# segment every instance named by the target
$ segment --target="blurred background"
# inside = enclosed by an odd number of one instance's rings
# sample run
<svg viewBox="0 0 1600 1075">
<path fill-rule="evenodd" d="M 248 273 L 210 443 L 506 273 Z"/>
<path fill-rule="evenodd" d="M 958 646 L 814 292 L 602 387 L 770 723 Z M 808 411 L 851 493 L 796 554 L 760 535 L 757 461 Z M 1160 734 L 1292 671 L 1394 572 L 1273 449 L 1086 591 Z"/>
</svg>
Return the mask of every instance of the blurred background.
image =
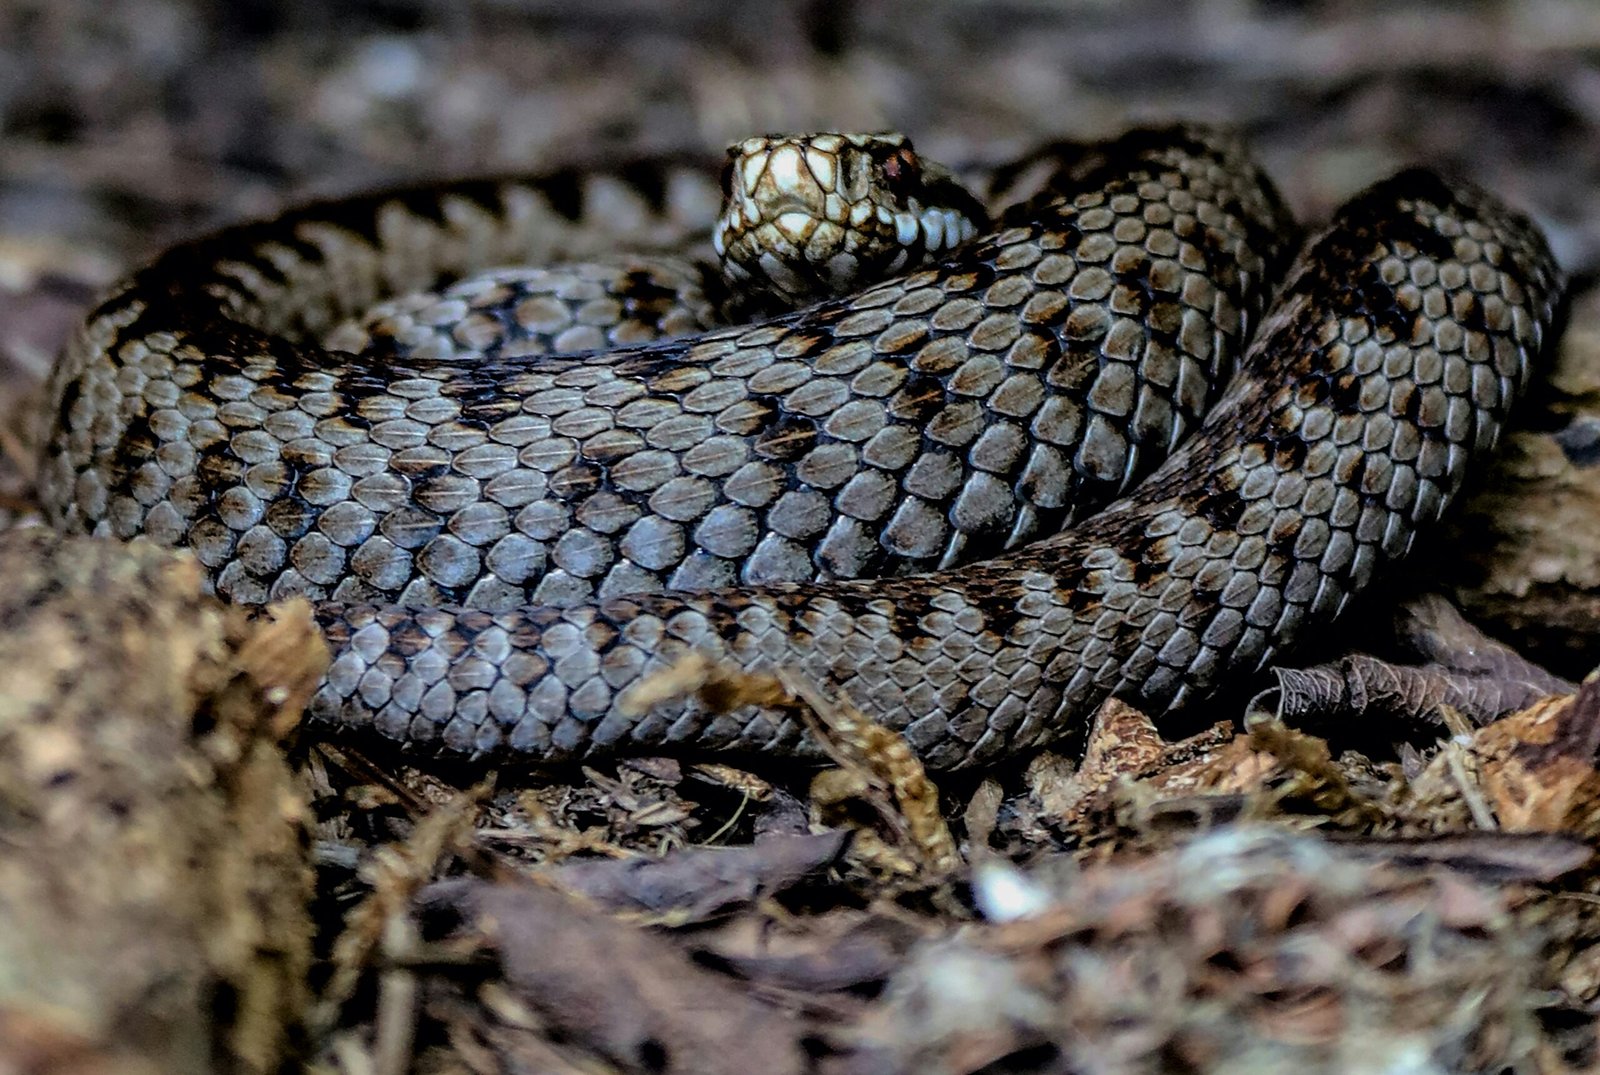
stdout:
<svg viewBox="0 0 1600 1075">
<path fill-rule="evenodd" d="M 27 511 L 31 459 L 19 421 L 63 340 L 103 286 L 171 241 L 301 200 L 397 183 L 687 149 L 711 152 L 754 132 L 821 128 L 902 129 L 927 156 L 953 163 L 1004 157 L 1047 137 L 1094 137 L 1143 121 L 1210 120 L 1242 126 L 1302 220 L 1317 221 L 1356 189 L 1408 163 L 1425 162 L 1484 183 L 1537 216 L 1579 286 L 1560 362 L 1482 487 L 1395 581 L 1444 585 L 1478 622 L 1560 671 L 1578 678 L 1600 659 L 1600 221 L 1600 0 L 280 0 L 0 0 L 0 527 Z M 1422 1026 L 1445 998 L 1467 1015 L 1438 1021 L 1453 1034 L 1484 1024 L 1483 1042 L 1511 1040 L 1485 1013 L 1524 986 L 1501 924 L 1477 926 L 1478 897 L 1451 881 L 1448 930 L 1408 906 L 1435 898 L 1427 888 L 1388 891 L 1344 865 L 1328 896 L 1226 865 L 1238 893 L 1275 883 L 1265 915 L 1367 938 L 1342 908 L 1369 884 L 1382 921 L 1417 921 L 1413 949 L 1361 941 L 1386 961 L 1370 990 L 1412 974 L 1434 997 L 1396 1023 Z M 1119 898 L 1105 959 L 1070 947 L 1071 973 L 1024 961 L 1014 977 L 959 978 L 977 964 L 929 959 L 917 966 L 955 991 L 906 1026 L 964 1035 L 973 989 L 1018 1028 L 1036 1016 L 1040 981 L 1144 980 L 1127 967 L 1201 965 L 1198 1011 L 1228 1013 L 1203 990 L 1230 988 L 1210 922 L 1243 922 L 1253 952 L 1279 926 L 1170 901 L 1165 873 L 1147 874 L 1152 900 Z M 555 792 L 493 848 L 598 848 L 560 833 L 637 845 L 724 836 L 745 807 L 697 776 L 682 785 L 646 768 L 595 791 Z M 892 968 L 916 928 L 897 910 L 881 934 L 829 925 L 804 942 L 772 941 L 776 963 L 822 981 L 839 966 Z M 393 835 L 393 799 L 365 791 L 340 798 L 340 814 L 319 836 L 326 917 L 350 907 L 356 832 Z M 1274 1028 L 1317 1042 L 1342 1020 L 1328 990 L 1276 986 L 1274 956 L 1246 955 L 1238 978 Z M 1078 790 L 1062 766 L 1029 774 L 1045 805 L 1008 806 L 1001 835 L 1048 845 L 1052 811 L 1089 819 L 1102 769 Z M 742 914 L 720 942 L 707 930 L 691 969 L 761 967 L 743 953 L 795 929 L 786 910 L 779 929 Z M 852 969 L 851 990 L 803 1003 L 855 1018 L 888 970 Z M 1595 948 L 1585 939 L 1561 981 L 1585 1002 L 1597 994 Z M 462 1029 L 464 1004 L 447 990 L 428 1018 L 451 1020 L 451 1039 L 540 1049 Z M 1365 966 L 1300 931 L 1290 966 L 1312 951 L 1327 967 Z M 519 1031 L 542 1025 L 504 990 L 484 1007 Z M 1146 1012 L 1112 990 L 1064 1013 Z M 1378 784 L 1359 758 L 1348 803 L 1363 803 Z M 1148 934 L 1161 962 L 1128 963 L 1126 944 Z M 1120 1016 L 1106 1027 L 1153 1042 L 1139 1016 Z M 1106 756 L 1119 765 L 1149 741 L 1137 735 Z M 383 1070 L 359 1052 L 339 1053 L 346 1070 Z M 1395 1037 L 1408 1063 L 1425 1066 L 1414 1037 Z M 546 959 L 545 937 L 529 931 L 528 963 Z M 1192 919 L 1207 949 L 1174 944 Z M 1563 913 L 1588 914 L 1593 895 L 1574 892 Z M 1190 805 L 1150 822 L 1179 831 Z M 345 828 L 344 803 L 377 804 Z M 1593 1012 L 1550 1009 L 1576 1028 Z M 1367 645 L 1382 632 L 1356 629 L 1339 636 Z M 1411 799 L 1433 810 L 1457 792 Z M 404 872 L 371 874 L 399 892 Z M 753 996 L 786 997 L 779 987 L 756 985 Z M 1157 926 L 1136 924 L 1146 902 Z"/>
<path fill-rule="evenodd" d="M 1011 151 L 1045 135 L 1105 133 L 1140 120 L 1186 117 L 1230 121 L 1251 130 L 1266 161 L 1302 214 L 1319 215 L 1351 189 L 1408 160 L 1428 160 L 1477 176 L 1544 215 L 1569 262 L 1588 264 L 1600 250 L 1595 166 L 1600 162 L 1600 5 L 1590 0 L 1485 0 L 1445 3 L 1314 0 L 828 0 L 709 2 L 690 0 L 378 0 L 362 3 L 309 0 L 0 0 L 0 280 L 14 287 L 29 261 L 62 254 L 124 262 L 176 236 L 230 218 L 271 211 L 287 199 L 421 177 L 534 168 L 576 157 L 722 145 L 755 131 L 824 127 L 904 129 L 930 155 L 956 159 Z"/>
</svg>

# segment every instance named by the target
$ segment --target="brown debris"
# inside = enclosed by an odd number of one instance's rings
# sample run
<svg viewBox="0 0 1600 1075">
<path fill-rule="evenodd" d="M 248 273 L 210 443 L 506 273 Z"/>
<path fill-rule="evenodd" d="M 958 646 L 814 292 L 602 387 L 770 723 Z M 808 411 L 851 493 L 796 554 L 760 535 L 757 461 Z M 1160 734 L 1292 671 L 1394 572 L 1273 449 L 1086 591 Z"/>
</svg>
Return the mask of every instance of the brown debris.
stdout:
<svg viewBox="0 0 1600 1075">
<path fill-rule="evenodd" d="M 288 772 L 277 745 L 329 659 L 303 601 L 279 607 L 258 623 L 201 592 L 201 572 L 193 560 L 145 545 L 59 539 L 39 529 L 0 534 L 0 620 L 0 797 L 0 842 L 0 1070 L 55 1071 L 127 1070 L 209 1071 L 218 1056 L 242 1071 L 271 1072 L 285 1060 L 306 1005 L 311 929 L 306 909 L 310 878 L 303 851 L 304 793 Z"/>
<path fill-rule="evenodd" d="M 1595 766 L 1600 757 L 1600 679 L 1590 679 L 1575 695 L 1545 700 L 1478 733 L 1474 743 L 1485 790 L 1501 827 L 1510 831 L 1566 832 L 1592 839 L 1600 836 L 1600 777 Z"/>
<path fill-rule="evenodd" d="M 1537 213 L 1567 267 L 1591 277 L 1600 253 L 1600 110 L 1594 94 L 1600 15 L 1590 0 L 1464 3 L 999 4 L 993 11 L 936 2 L 909 20 L 897 4 L 733 5 L 714 11 L 638 3 L 349 6 L 332 26 L 322 5 L 199 6 L 188 0 L 61 1 L 0 13 L 0 412 L 0 524 L 29 516 L 25 394 L 99 285 L 170 240 L 309 196 L 426 177 L 522 169 L 657 148 L 707 150 L 755 130 L 900 125 L 934 158 L 1002 155 L 1047 136 L 1111 131 L 1137 119 L 1199 114 L 1244 124 L 1302 219 L 1313 222 L 1353 189 L 1410 160 L 1449 164 Z M 1556 700 L 1473 731 L 1472 724 L 1525 707 L 1479 676 L 1440 675 L 1477 642 L 1411 666 L 1376 666 L 1332 683 L 1344 705 L 1363 693 L 1369 708 L 1326 711 L 1333 748 L 1277 726 L 1235 736 L 1232 710 L 1206 713 L 1222 724 L 1185 742 L 1165 743 L 1137 713 L 1100 721 L 1084 761 L 1042 754 L 1022 778 L 1000 769 L 973 795 L 952 778 L 970 844 L 1047 895 L 1084 891 L 1071 875 L 1097 862 L 1156 883 L 1155 853 L 1241 820 L 1326 830 L 1339 842 L 1336 872 L 1284 842 L 1278 901 L 1358 873 L 1434 878 L 1398 895 L 1361 881 L 1376 907 L 1453 905 L 1443 867 L 1526 902 L 1526 946 L 1500 948 L 1509 981 L 1530 981 L 1555 1012 L 1524 1071 L 1593 1070 L 1597 1052 L 1557 1054 L 1558 1022 L 1580 1038 L 1600 998 L 1596 882 L 1584 860 L 1590 797 L 1584 707 Z M 1251 1071 L 1230 1048 L 1149 1051 L 1175 1023 L 1261 1045 L 1261 1029 L 1325 1044 L 1323 1070 L 1464 1070 L 1467 1062 L 1414 1063 L 1435 1045 L 1481 1031 L 1491 1057 L 1507 992 L 1460 979 L 1462 1006 L 1400 1036 L 1381 1023 L 1373 1046 L 1414 1049 L 1375 1057 L 1328 1046 L 1338 1008 L 1323 995 L 1256 995 L 1229 1027 L 1216 990 L 1243 977 L 1227 946 L 1196 974 L 1198 897 L 1230 856 L 1162 875 L 1187 911 L 1153 932 L 1136 885 L 1124 921 L 1094 905 L 1073 937 L 981 926 L 897 899 L 927 861 L 887 786 L 847 774 L 838 808 L 876 850 L 877 876 L 859 887 L 801 885 L 653 936 L 735 993 L 751 991 L 820 1025 L 837 1051 L 815 1057 L 818 1072 L 924 1070 L 1084 1070 Z M 809 828 L 804 782 L 651 758 L 466 800 L 442 777 L 322 744 L 310 759 L 318 785 L 324 936 L 353 926 L 335 1033 L 317 1044 L 317 1067 L 358 1073 L 642 1070 L 655 1055 L 618 1059 L 562 1035 L 470 942 L 454 949 L 421 938 L 407 899 L 422 880 L 449 871 L 492 879 L 581 865 L 644 871 L 640 856 Z M 1600 290 L 1578 295 L 1555 370 L 1443 536 L 1412 561 L 1496 631 L 1575 678 L 1593 666 L 1600 630 Z M 140 1066 L 34 1012 L 0 1011 L 0 1067 L 83 1073 Z M 1290 969 L 1339 949 L 1338 915 L 1297 923 L 1257 912 L 1264 899 L 1221 914 L 1222 928 L 1265 927 L 1260 943 Z M 138 958 L 152 946 L 133 927 L 93 920 L 69 940 Z M 594 979 L 617 973 L 630 949 L 607 947 L 608 930 L 637 931 L 591 916 Z M 1077 1001 L 1097 1052 L 1073 1053 L 1054 1044 Z M 1355 985 L 1390 986 L 1402 1006 L 1418 983 L 1347 961 Z M 227 833 L 257 831 L 272 810 L 243 807 Z M 1348 726 L 1384 733 L 1361 738 L 1372 758 L 1338 748 Z M 1141 988 L 1152 1002 L 1114 1010 L 1121 1022 L 1090 1021 Z M 1259 1068 L 1319 1070 L 1305 1048 L 1290 1061 Z M 1280 966 L 1248 963 L 1264 991 Z M 726 1055 L 759 1060 L 735 1034 Z M 1557 824 L 1580 834 L 1500 831 Z M 1550 938 L 1550 972 L 1529 951 Z M 696 1021 L 687 1004 L 660 1017 Z"/>
<path fill-rule="evenodd" d="M 562 889 L 578 894 L 605 911 L 664 917 L 675 925 L 702 921 L 763 899 L 833 865 L 846 848 L 850 834 L 839 830 L 813 835 L 770 837 L 739 848 L 704 848 L 678 851 L 661 858 L 632 858 L 621 860 L 569 861 L 557 865 L 540 875 Z"/>
<path fill-rule="evenodd" d="M 446 938 L 481 945 L 496 956 L 505 987 L 529 1014 L 524 1031 L 544 1035 L 556 1030 L 562 1039 L 625 1070 L 676 1073 L 787 1075 L 807 1070 L 800 1041 L 805 1029 L 798 1021 L 744 993 L 726 978 L 696 966 L 671 942 L 591 910 L 575 899 L 531 885 L 498 885 L 454 880 L 433 885 L 423 895 L 422 906 L 427 920 L 453 919 Z"/>
<path fill-rule="evenodd" d="M 789 1003 L 857 1015 L 864 1011 L 864 1005 L 818 995 L 851 992 L 861 998 L 871 997 L 900 965 L 913 944 L 944 932 L 934 919 L 890 915 L 873 910 L 834 908 L 823 913 L 797 917 L 743 915 L 730 920 L 714 931 L 696 934 L 689 940 L 695 952 L 727 967 L 768 995 L 781 993 Z"/>
<path fill-rule="evenodd" d="M 1249 722 L 1251 747 L 1274 757 L 1293 777 L 1279 794 L 1284 798 L 1291 797 L 1309 802 L 1318 814 L 1332 818 L 1345 827 L 1360 829 L 1383 824 L 1391 817 L 1384 806 L 1358 791 L 1342 768 L 1335 762 L 1325 741 L 1290 729 L 1277 720 L 1257 719 Z"/>
<path fill-rule="evenodd" d="M 862 784 L 861 798 L 875 806 L 880 816 L 899 832 L 898 847 L 911 854 L 925 875 L 934 878 L 949 875 L 962 864 L 955 842 L 940 810 L 939 791 L 901 734 L 881 726 L 841 697 L 827 698 L 814 685 L 781 673 L 779 678 L 804 705 L 800 712 L 807 726 L 833 760 Z"/>
<path fill-rule="evenodd" d="M 822 749 L 841 767 L 841 774 L 822 774 L 812 783 L 812 798 L 827 808 L 855 798 L 866 802 L 895 836 L 892 842 L 885 842 L 869 829 L 858 833 L 853 852 L 892 874 L 940 878 L 956 870 L 962 862 L 955 841 L 940 811 L 938 790 L 901 735 L 877 724 L 843 698 L 829 698 L 815 687 L 786 673 L 754 675 L 693 653 L 633 689 L 627 703 L 641 711 L 652 705 L 693 692 L 712 710 L 726 712 L 746 705 L 797 712 Z"/>
<path fill-rule="evenodd" d="M 1176 851 L 1069 873 L 1052 889 L 1053 906 L 1033 918 L 965 931 L 957 938 L 922 945 L 889 985 L 890 1004 L 863 1027 L 871 1043 L 850 1071 L 967 1073 L 1012 1056 L 1051 1058 L 1037 1070 L 1116 1073 L 1178 1070 L 1220 1072 L 1433 1070 L 1494 1073 L 1531 1059 L 1537 1041 L 1536 936 L 1515 926 L 1501 894 L 1443 871 L 1415 871 L 1361 861 L 1316 837 L 1248 827 L 1207 835 Z"/>
<path fill-rule="evenodd" d="M 405 957 L 418 943 L 408 917 L 413 899 L 433 878 L 445 859 L 471 848 L 474 824 L 481 804 L 492 788 L 492 778 L 423 815 L 405 841 L 378 847 L 364 865 L 364 876 L 371 893 L 349 912 L 333 949 L 333 976 L 321 992 L 313 1024 L 323 1031 L 333 1026 L 338 1008 L 355 992 L 361 975 L 380 953 L 389 960 Z M 386 975 L 385 987 L 410 992 L 409 974 L 403 970 Z M 393 1013 L 389 1025 L 410 1026 L 413 1017 L 409 1009 Z"/>
<path fill-rule="evenodd" d="M 699 803 L 686 798 L 682 769 L 676 764 L 640 764 L 631 761 L 620 764 L 614 777 L 586 767 L 584 784 L 529 787 L 514 791 L 516 810 L 501 813 L 498 824 L 480 829 L 480 840 L 489 845 L 520 849 L 536 860 L 558 860 L 576 854 L 599 854 L 620 858 L 639 851 L 661 852 L 694 843 Z"/>
<path fill-rule="evenodd" d="M 1107 699 L 1093 717 L 1082 764 L 1075 767 L 1055 754 L 1042 754 L 1030 768 L 1033 795 L 1042 810 L 1058 827 L 1071 828 L 1081 825 L 1095 813 L 1109 809 L 1120 788 L 1159 771 L 1170 777 L 1175 766 L 1200 758 L 1210 759 L 1214 749 L 1228 742 L 1233 734 L 1223 725 L 1177 744 L 1166 741 L 1144 713 L 1117 699 Z"/>
<path fill-rule="evenodd" d="M 1082 767 L 1055 753 L 1042 753 L 1027 767 L 1028 795 L 1012 801 L 1013 825 L 1025 825 L 1018 833 L 1029 844 L 1046 838 L 1034 825 L 1062 836 L 1070 845 L 1105 854 L 1119 846 L 1166 847 L 1172 840 L 1250 816 L 1273 814 L 1276 796 L 1268 784 L 1283 771 L 1276 760 L 1224 722 L 1176 743 L 1165 740 L 1143 713 L 1118 700 L 1110 700 L 1096 713 Z"/>
<path fill-rule="evenodd" d="M 1401 809 L 1399 831 L 1414 836 L 1485 832 L 1561 834 L 1562 838 L 1593 842 L 1600 836 L 1600 810 L 1596 802 L 1600 784 L 1595 765 L 1600 749 L 1600 681 L 1590 680 L 1573 695 L 1548 698 L 1485 727 L 1447 740 L 1395 789 L 1394 801 Z"/>
</svg>

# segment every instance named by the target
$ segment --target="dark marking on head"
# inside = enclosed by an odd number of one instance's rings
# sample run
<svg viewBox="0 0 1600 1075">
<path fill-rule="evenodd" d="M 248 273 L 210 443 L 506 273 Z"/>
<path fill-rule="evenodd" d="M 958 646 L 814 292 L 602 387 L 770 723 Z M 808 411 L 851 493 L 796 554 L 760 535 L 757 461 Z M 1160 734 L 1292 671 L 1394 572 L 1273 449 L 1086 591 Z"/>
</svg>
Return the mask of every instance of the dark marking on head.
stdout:
<svg viewBox="0 0 1600 1075">
<path fill-rule="evenodd" d="M 909 141 L 901 141 L 898 145 L 872 144 L 868 151 L 882 176 L 885 188 L 901 199 L 923 193 L 922 164 Z"/>
</svg>

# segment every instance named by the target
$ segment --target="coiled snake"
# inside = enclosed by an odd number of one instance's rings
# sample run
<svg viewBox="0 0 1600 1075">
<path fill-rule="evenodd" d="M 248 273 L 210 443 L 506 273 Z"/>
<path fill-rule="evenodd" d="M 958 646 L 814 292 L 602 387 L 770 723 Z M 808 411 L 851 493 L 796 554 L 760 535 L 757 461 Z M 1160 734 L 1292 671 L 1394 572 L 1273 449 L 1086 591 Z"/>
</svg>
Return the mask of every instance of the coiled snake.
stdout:
<svg viewBox="0 0 1600 1075">
<path fill-rule="evenodd" d="M 188 545 L 235 601 L 309 593 L 336 654 L 311 716 L 450 754 L 560 761 L 625 750 L 733 750 L 794 754 L 811 749 L 792 717 L 750 709 L 715 715 L 693 699 L 635 714 L 620 702 L 629 686 L 692 648 L 750 669 L 780 665 L 841 690 L 940 769 L 972 766 L 1073 733 L 1109 694 L 1159 715 L 1201 699 L 1329 619 L 1446 508 L 1472 459 L 1492 446 L 1548 332 L 1561 278 L 1537 229 L 1484 192 L 1409 170 L 1356 196 L 1283 274 L 1290 222 L 1271 186 L 1228 135 L 1172 127 L 1073 152 L 1053 147 L 994 177 L 994 187 L 1042 168 L 1037 193 L 1000 213 L 991 231 L 929 266 L 756 323 L 578 357 L 377 355 L 325 351 L 315 340 L 380 297 L 436 286 L 487 266 L 589 257 L 617 247 L 668 248 L 715 213 L 702 180 L 679 168 L 461 184 L 327 203 L 174 248 L 118 288 L 91 315 L 57 364 L 39 491 L 55 527 Z"/>
</svg>

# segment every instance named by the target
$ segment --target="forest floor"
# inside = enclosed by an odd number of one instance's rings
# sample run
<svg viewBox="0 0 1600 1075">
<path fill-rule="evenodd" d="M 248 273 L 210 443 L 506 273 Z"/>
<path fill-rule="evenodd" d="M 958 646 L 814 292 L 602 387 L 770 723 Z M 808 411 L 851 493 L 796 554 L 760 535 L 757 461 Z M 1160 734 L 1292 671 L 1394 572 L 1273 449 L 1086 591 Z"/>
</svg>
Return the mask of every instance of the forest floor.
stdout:
<svg viewBox="0 0 1600 1075">
<path fill-rule="evenodd" d="M 1396 601 L 1367 602 L 1355 628 L 1323 642 L 1310 676 L 1264 681 L 1278 707 L 1216 709 L 1214 726 L 1171 740 L 1125 706 L 1103 709 L 1081 755 L 1044 754 L 982 778 L 934 782 L 857 724 L 839 699 L 813 705 L 845 777 L 748 771 L 686 759 L 637 759 L 581 773 L 467 783 L 330 745 L 304 759 L 314 809 L 316 968 L 301 1050 L 317 1069 L 349 1071 L 982 1072 L 1587 1070 L 1600 1060 L 1592 1016 L 1600 999 L 1600 877 L 1587 853 L 1599 833 L 1600 684 L 1578 687 L 1600 648 L 1600 8 L 1584 0 L 1433 3 L 1288 0 L 1061 0 L 656 4 L 643 0 L 378 0 L 367 3 L 0 2 L 0 415 L 0 521 L 30 517 L 30 404 L 59 346 L 102 288 L 171 241 L 301 200 L 392 184 L 684 149 L 713 152 L 750 132 L 821 129 L 902 129 L 928 158 L 998 160 L 1047 137 L 1096 137 L 1141 122 L 1188 118 L 1240 126 L 1302 220 L 1315 223 L 1358 187 L 1413 162 L 1476 180 L 1534 214 L 1575 283 L 1563 342 L 1512 440 Z M 0 985 L 0 1070 L 11 1046 Z M 1371 663 L 1342 659 L 1358 637 Z"/>
</svg>

